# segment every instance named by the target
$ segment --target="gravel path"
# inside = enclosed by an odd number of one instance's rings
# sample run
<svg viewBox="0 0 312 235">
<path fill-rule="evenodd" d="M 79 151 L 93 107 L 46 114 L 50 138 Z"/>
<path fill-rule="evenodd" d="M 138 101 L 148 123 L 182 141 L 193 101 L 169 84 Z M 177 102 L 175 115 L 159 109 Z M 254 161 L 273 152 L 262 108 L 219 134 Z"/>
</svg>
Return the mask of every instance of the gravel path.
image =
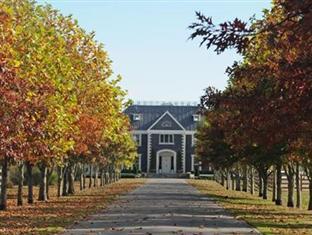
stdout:
<svg viewBox="0 0 312 235">
<path fill-rule="evenodd" d="M 182 235 L 231 234 L 259 234 L 256 230 L 243 221 L 234 218 L 211 199 L 203 196 L 193 187 L 189 185 L 182 179 L 165 179 L 148 179 L 144 185 L 132 192 L 122 196 L 117 201 L 102 212 L 88 217 L 89 218 L 76 224 L 65 232 L 66 235 L 73 234 L 91 234 L 122 235 L 126 234 L 137 235 L 175 234 Z"/>
</svg>

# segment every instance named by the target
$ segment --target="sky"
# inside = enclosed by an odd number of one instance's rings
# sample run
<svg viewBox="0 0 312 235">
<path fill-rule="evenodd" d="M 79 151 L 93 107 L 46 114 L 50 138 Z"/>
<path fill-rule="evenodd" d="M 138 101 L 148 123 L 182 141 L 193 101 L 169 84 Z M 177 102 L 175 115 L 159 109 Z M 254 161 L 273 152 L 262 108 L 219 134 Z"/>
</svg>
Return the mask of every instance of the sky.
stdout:
<svg viewBox="0 0 312 235">
<path fill-rule="evenodd" d="M 199 40 L 187 40 L 192 31 L 187 28 L 190 24 L 196 20 L 195 11 L 200 11 L 207 16 L 211 16 L 216 23 L 234 19 L 236 17 L 247 20 L 255 14 L 256 18 L 261 18 L 263 9 L 270 7 L 270 0 L 132 0 L 37 0 L 39 4 L 48 3 L 65 15 L 73 14 L 73 18 L 77 19 L 81 27 L 90 32 L 95 31 L 96 39 L 103 44 L 113 62 L 114 76 L 122 75 L 123 79 L 120 85 L 128 91 L 128 97 L 135 101 L 198 101 L 206 87 L 213 86 L 219 89 L 224 89 L 227 83 L 226 68 L 232 65 L 235 60 L 240 60 L 240 56 L 231 50 L 218 56 L 213 50 L 208 50 L 204 47 L 199 47 Z"/>
</svg>

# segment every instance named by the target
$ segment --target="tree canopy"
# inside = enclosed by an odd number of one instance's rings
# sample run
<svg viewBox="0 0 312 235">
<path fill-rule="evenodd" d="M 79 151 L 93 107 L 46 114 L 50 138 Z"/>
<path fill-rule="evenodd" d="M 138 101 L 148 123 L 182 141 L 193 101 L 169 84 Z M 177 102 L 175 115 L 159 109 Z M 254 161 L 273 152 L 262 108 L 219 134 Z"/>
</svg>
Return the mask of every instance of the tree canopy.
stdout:
<svg viewBox="0 0 312 235">
<path fill-rule="evenodd" d="M 301 1 L 273 0 L 271 9 L 264 10 L 262 19 L 251 18 L 249 22 L 244 22 L 239 19 L 218 24 L 214 24 L 212 19 L 197 11 L 197 22 L 191 24 L 190 28 L 193 32 L 190 39 L 201 38 L 201 45 L 205 45 L 208 49 L 213 48 L 219 54 L 229 49 L 234 49 L 243 56 L 242 61 L 234 63 L 227 71 L 229 77 L 228 85 L 224 91 L 220 92 L 209 88 L 201 100 L 203 113 L 206 118 L 207 127 L 199 130 L 200 133 L 212 131 L 217 128 L 223 133 L 222 141 L 227 144 L 237 158 L 237 162 L 243 162 L 255 166 L 266 179 L 272 166 L 278 166 L 282 163 L 289 167 L 289 162 L 301 163 L 307 174 L 311 178 L 311 166 L 302 163 L 311 161 L 312 114 L 312 50 L 311 46 L 312 40 L 311 24 L 312 20 L 312 2 L 305 0 Z M 225 157 L 225 153 L 219 153 L 219 148 L 212 148 L 217 156 L 199 154 L 203 157 L 208 157 L 216 164 L 220 164 L 219 160 Z M 209 146 L 205 144 L 207 138 L 212 140 L 215 135 L 206 137 L 199 133 L 200 138 L 198 148 L 205 148 Z M 311 203 L 308 209 L 312 209 Z"/>
<path fill-rule="evenodd" d="M 8 168 L 8 164 L 25 163 L 30 167 L 38 164 L 42 170 L 44 177 L 47 168 L 54 166 L 62 168 L 75 166 L 84 163 L 92 164 L 100 168 L 109 166 L 116 171 L 123 164 L 129 165 L 136 157 L 135 150 L 135 144 L 130 134 L 130 122 L 122 112 L 128 102 L 125 97 L 127 93 L 119 86 L 120 76 L 114 78 L 109 57 L 103 45 L 94 39 L 94 33 L 88 33 L 78 25 L 77 21 L 70 16 L 64 16 L 49 5 L 39 5 L 30 0 L 5 0 L 0 3 L 0 112 L 0 158 L 3 164 L 3 174 L 5 182 Z M 1 208 L 6 209 L 6 182 L 2 187 Z"/>
</svg>

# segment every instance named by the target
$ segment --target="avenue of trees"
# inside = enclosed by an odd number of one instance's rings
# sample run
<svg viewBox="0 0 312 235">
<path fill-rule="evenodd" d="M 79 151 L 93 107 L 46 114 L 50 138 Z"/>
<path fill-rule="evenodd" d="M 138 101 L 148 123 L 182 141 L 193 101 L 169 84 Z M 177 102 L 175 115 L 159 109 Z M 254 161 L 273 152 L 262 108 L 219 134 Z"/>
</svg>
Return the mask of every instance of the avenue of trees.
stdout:
<svg viewBox="0 0 312 235">
<path fill-rule="evenodd" d="M 201 99 L 201 109 L 205 120 L 199 128 L 197 147 L 197 154 L 202 158 L 208 159 L 214 166 L 219 176 L 220 183 L 230 189 L 231 176 L 234 180 L 233 189 L 254 192 L 256 175 L 259 180 L 259 196 L 268 199 L 268 178 L 273 177 L 273 200 L 278 205 L 282 205 L 282 171 L 286 173 L 288 184 L 288 199 L 286 204 L 290 207 L 301 207 L 300 175 L 304 173 L 309 181 L 309 192 L 310 196 L 308 209 L 312 211 L 312 40 L 312 2 L 308 0 L 273 0 L 271 9 L 265 11 L 261 20 L 251 19 L 247 23 L 239 19 L 215 25 L 211 18 L 197 12 L 197 22 L 193 23 L 190 27 L 193 32 L 189 38 L 200 38 L 203 45 L 219 54 L 228 49 L 235 50 L 243 56 L 242 62 L 236 62 L 226 70 L 229 76 L 228 85 L 224 91 L 220 91 L 212 87 L 208 87 Z M 295 192 L 297 201 L 293 202 Z"/>
<path fill-rule="evenodd" d="M 12 165 L 17 166 L 19 178 L 17 201 L 18 206 L 23 204 L 22 189 L 24 180 L 24 167 L 27 180 L 28 190 L 28 203 L 33 203 L 33 170 L 35 166 L 40 169 L 39 200 L 44 201 L 48 199 L 48 182 L 52 171 L 56 171 L 58 176 L 58 196 L 64 196 L 75 193 L 74 180 L 80 178 L 80 190 L 86 189 L 86 169 L 88 169 L 89 181 L 87 187 L 91 187 L 105 184 L 115 180 L 118 176 L 118 171 L 122 165 L 130 165 L 136 157 L 136 148 L 129 131 L 130 127 L 128 120 L 122 111 L 128 102 L 125 98 L 125 93 L 118 85 L 120 78 L 112 79 L 111 62 L 102 44 L 95 41 L 93 33 L 88 33 L 79 26 L 77 22 L 69 16 L 64 16 L 50 6 L 40 6 L 31 0 L 2 0 L 0 4 L 0 162 L 2 169 L 2 182 L 0 202 L 0 210 L 7 210 L 7 197 L 8 175 L 9 170 Z"/>
</svg>

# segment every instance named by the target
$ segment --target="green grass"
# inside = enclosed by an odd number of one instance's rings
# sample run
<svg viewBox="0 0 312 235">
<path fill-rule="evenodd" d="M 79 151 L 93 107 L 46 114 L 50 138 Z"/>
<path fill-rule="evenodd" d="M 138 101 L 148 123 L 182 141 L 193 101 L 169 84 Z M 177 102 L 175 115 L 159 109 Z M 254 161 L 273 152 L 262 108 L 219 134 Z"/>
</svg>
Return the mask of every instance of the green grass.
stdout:
<svg viewBox="0 0 312 235">
<path fill-rule="evenodd" d="M 264 200 L 254 195 L 244 192 L 239 192 L 226 189 L 214 181 L 208 180 L 189 180 L 188 182 L 195 187 L 202 193 L 208 196 L 215 198 L 217 202 L 230 211 L 236 218 L 244 220 L 264 234 L 312 234 L 312 212 L 303 209 L 291 208 L 287 208 L 285 205 L 281 206 L 276 206 L 271 200 L 271 194 L 268 200 Z M 308 192 L 303 192 L 303 207 L 306 207 L 308 202 Z M 283 191 L 283 204 L 287 204 L 287 191 Z"/>
</svg>

